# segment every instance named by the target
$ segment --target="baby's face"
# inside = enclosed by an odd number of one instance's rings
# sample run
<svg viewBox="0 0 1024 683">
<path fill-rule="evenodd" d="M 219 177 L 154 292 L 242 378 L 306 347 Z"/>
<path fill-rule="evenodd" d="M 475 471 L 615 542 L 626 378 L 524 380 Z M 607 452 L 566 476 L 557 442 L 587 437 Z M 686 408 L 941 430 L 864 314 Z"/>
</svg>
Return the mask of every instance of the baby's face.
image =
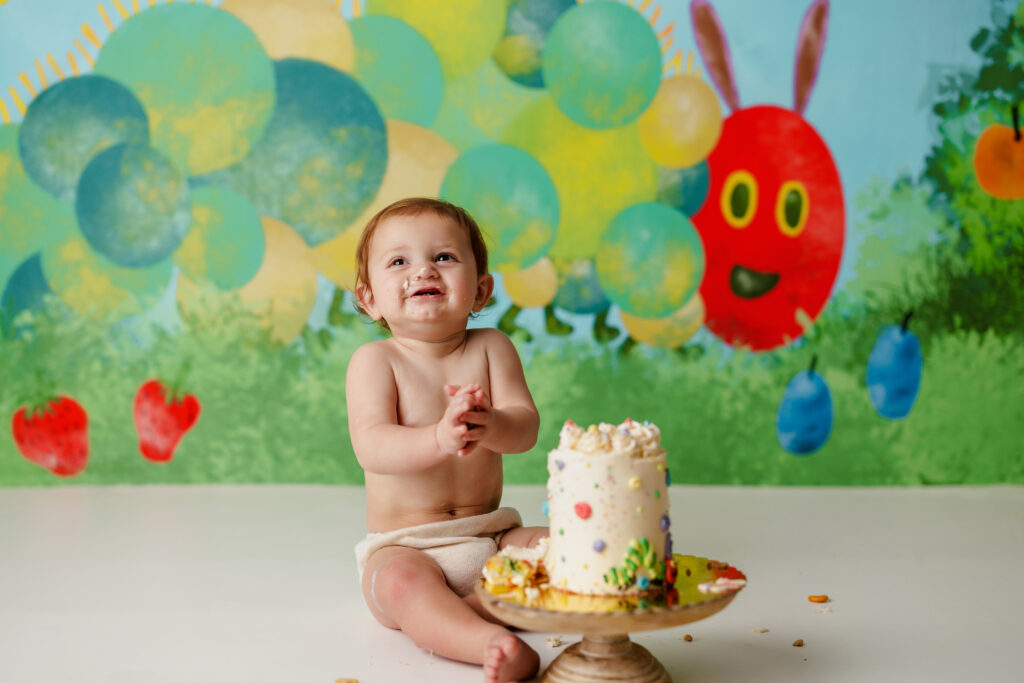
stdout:
<svg viewBox="0 0 1024 683">
<path fill-rule="evenodd" d="M 388 217 L 378 226 L 371 239 L 368 257 L 368 287 L 361 292 L 361 303 L 374 319 L 384 318 L 394 334 L 418 336 L 424 333 L 447 335 L 464 328 L 470 312 L 480 310 L 490 295 L 493 281 L 490 275 L 477 275 L 475 260 L 466 230 L 453 222 L 430 211 L 415 216 L 401 215 Z"/>
</svg>

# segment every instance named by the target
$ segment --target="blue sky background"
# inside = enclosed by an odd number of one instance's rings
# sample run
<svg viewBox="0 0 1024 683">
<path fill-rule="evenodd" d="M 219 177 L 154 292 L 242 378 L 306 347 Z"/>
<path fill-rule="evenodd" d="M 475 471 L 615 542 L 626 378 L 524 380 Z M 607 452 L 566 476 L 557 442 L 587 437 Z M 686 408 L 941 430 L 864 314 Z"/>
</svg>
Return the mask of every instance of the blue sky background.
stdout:
<svg viewBox="0 0 1024 683">
<path fill-rule="evenodd" d="M 824 56 L 805 116 L 830 147 L 840 172 L 848 208 L 848 232 L 856 218 L 849 208 L 858 191 L 876 176 L 890 181 L 903 172 L 920 173 L 925 155 L 935 137 L 929 102 L 936 74 L 946 69 L 976 69 L 979 59 L 969 50 L 969 39 L 983 26 L 991 24 L 991 0 L 832 0 Z M 796 37 L 810 0 L 712 0 L 727 35 L 741 106 L 770 103 L 791 108 Z M 9 0 L 0 6 L 0 94 L 13 112 L 8 87 L 13 86 L 28 100 L 18 75 L 25 71 L 37 81 L 34 63 L 52 53 L 63 66 L 76 38 L 83 42 L 80 25 L 87 21 L 102 41 L 108 33 L 93 0 Z M 695 51 L 687 0 L 653 0 L 645 12 L 649 15 L 658 4 L 662 7 L 659 29 L 674 21 L 675 48 Z M 851 276 L 860 236 L 849 232 L 838 287 Z M 102 2 L 115 26 L 121 20 L 111 1 Z M 352 0 L 344 0 L 344 11 L 351 13 Z M 478 323 L 493 324 L 494 313 Z M 698 55 L 694 63 L 704 66 Z M 76 53 L 80 66 L 87 66 Z M 121 0 L 129 8 L 132 0 Z"/>
</svg>

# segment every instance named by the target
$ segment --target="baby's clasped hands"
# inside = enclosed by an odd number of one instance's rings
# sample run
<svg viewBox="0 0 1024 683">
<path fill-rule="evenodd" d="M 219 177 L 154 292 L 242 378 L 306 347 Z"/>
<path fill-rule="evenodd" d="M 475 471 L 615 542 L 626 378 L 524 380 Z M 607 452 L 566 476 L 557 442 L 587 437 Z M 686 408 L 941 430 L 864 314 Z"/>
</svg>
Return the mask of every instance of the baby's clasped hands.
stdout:
<svg viewBox="0 0 1024 683">
<path fill-rule="evenodd" d="M 491 415 L 491 404 L 487 392 L 478 384 L 459 385 L 445 385 L 444 390 L 452 400 L 437 427 L 437 440 L 442 452 L 459 456 L 465 456 L 472 452 L 487 435 L 487 429 Z"/>
</svg>

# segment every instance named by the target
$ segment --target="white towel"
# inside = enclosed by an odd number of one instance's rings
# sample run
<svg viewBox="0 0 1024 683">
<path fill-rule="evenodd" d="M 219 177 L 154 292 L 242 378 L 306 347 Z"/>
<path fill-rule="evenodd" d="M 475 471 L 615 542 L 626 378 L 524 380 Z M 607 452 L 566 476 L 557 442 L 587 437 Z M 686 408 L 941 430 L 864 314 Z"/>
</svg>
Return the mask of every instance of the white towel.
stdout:
<svg viewBox="0 0 1024 683">
<path fill-rule="evenodd" d="M 522 526 L 521 515 L 513 508 L 500 508 L 490 513 L 436 522 L 385 532 L 368 534 L 355 548 L 360 580 L 368 560 L 373 553 L 385 547 L 394 546 L 406 547 L 420 550 L 438 562 L 450 587 L 461 597 L 472 592 L 487 559 L 497 551 L 501 536 L 509 529 Z"/>
</svg>

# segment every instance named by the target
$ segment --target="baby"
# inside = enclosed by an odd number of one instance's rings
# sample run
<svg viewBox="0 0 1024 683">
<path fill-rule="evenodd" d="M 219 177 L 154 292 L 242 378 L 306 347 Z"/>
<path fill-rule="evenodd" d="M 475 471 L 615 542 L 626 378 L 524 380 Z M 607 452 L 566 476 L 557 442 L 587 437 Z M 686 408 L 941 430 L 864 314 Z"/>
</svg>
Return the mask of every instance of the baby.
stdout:
<svg viewBox="0 0 1024 683">
<path fill-rule="evenodd" d="M 466 330 L 469 314 L 480 311 L 491 296 L 494 283 L 487 271 L 487 253 L 478 225 L 463 209 L 437 199 L 411 198 L 390 204 L 370 220 L 357 247 L 357 296 L 362 311 L 391 331 L 391 338 L 366 344 L 353 353 L 347 370 L 346 389 L 350 436 L 356 456 L 365 473 L 368 535 L 356 548 L 364 597 L 371 612 L 382 625 L 406 632 L 418 646 L 448 658 L 483 665 L 487 681 L 521 680 L 537 674 L 539 655 L 484 610 L 472 589 L 487 558 L 505 545 L 530 546 L 548 533 L 546 527 L 525 527 L 515 509 L 499 507 L 502 493 L 502 454 L 528 451 L 536 443 L 539 420 L 515 347 L 504 334 L 494 329 Z"/>
</svg>

